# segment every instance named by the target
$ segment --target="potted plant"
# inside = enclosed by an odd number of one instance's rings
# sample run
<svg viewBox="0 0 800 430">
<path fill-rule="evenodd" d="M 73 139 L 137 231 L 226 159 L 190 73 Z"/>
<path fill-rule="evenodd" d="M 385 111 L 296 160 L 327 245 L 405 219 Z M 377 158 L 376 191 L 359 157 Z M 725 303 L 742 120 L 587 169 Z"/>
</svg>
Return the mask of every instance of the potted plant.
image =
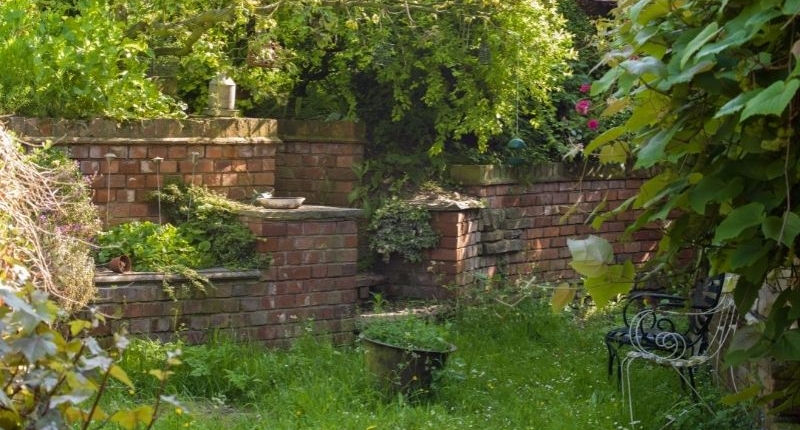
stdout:
<svg viewBox="0 0 800 430">
<path fill-rule="evenodd" d="M 429 320 L 415 315 L 390 315 L 386 316 L 374 315 L 364 325 L 360 337 L 365 353 L 365 364 L 367 371 L 375 377 L 377 387 L 389 396 L 401 393 L 407 396 L 423 395 L 430 392 L 435 372 L 445 367 L 448 355 L 456 350 L 456 346 L 446 340 L 446 328 Z"/>
</svg>

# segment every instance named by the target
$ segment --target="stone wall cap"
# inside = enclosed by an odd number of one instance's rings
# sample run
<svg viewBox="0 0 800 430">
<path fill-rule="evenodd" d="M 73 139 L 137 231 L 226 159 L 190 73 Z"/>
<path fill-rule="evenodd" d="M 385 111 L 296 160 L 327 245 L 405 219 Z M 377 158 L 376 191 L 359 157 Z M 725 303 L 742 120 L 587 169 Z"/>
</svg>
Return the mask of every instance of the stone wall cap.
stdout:
<svg viewBox="0 0 800 430">
<path fill-rule="evenodd" d="M 440 191 L 426 191 L 417 193 L 415 196 L 407 200 L 410 204 L 422 206 L 431 211 L 457 211 L 471 209 L 477 209 L 485 207 L 485 203 L 477 198 L 472 196 L 450 191 L 438 190 Z"/>
<path fill-rule="evenodd" d="M 239 212 L 240 215 L 259 219 L 280 220 L 331 219 L 347 218 L 345 219 L 360 218 L 364 216 L 362 209 L 312 205 L 303 205 L 295 209 L 274 209 L 262 208 L 244 209 Z"/>
<path fill-rule="evenodd" d="M 95 285 L 100 286 L 109 286 L 109 284 L 119 284 L 135 282 L 154 281 L 161 281 L 166 277 L 170 279 L 178 279 L 182 277 L 175 274 L 160 272 L 133 272 L 122 274 L 116 273 L 109 270 L 96 272 L 94 279 Z M 198 273 L 212 281 L 217 280 L 245 279 L 258 278 L 261 276 L 261 271 L 257 269 L 241 270 L 231 270 L 223 268 L 214 268 L 197 270 Z"/>
</svg>

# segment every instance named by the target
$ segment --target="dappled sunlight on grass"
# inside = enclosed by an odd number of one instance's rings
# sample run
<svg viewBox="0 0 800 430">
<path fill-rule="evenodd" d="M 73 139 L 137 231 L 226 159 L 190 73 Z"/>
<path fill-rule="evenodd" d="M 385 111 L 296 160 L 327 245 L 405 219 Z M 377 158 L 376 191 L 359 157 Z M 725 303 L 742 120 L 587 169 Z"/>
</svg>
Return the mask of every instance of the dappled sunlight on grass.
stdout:
<svg viewBox="0 0 800 430">
<path fill-rule="evenodd" d="M 515 306 L 493 305 L 457 308 L 451 321 L 457 351 L 451 355 L 446 369 L 439 374 L 432 393 L 410 399 L 399 397 L 382 399 L 363 368 L 363 352 L 358 344 L 349 348 L 334 347 L 311 336 L 301 339 L 290 351 L 266 351 L 255 345 L 244 345 L 220 338 L 204 347 L 184 347 L 184 365 L 170 381 L 170 390 L 186 401 L 192 414 L 167 413 L 154 428 L 235 429 L 425 429 L 607 429 L 621 430 L 629 428 L 627 410 L 623 406 L 615 379 L 606 376 L 606 352 L 602 341 L 604 332 L 613 324 L 613 318 L 607 313 L 566 312 L 554 316 L 547 305 L 531 298 Z M 668 370 L 641 365 L 633 370 L 636 418 L 642 420 L 641 429 L 659 429 L 667 423 L 666 415 L 675 404 L 691 407 L 676 375 Z M 133 353 L 122 363 L 134 376 L 142 373 L 132 369 L 146 368 L 146 364 L 137 357 L 148 348 L 134 347 Z M 704 417 L 698 413 L 683 429 L 699 428 Z M 701 389 L 713 394 L 715 388 L 707 385 Z M 164 348 L 150 343 L 149 348 Z"/>
</svg>

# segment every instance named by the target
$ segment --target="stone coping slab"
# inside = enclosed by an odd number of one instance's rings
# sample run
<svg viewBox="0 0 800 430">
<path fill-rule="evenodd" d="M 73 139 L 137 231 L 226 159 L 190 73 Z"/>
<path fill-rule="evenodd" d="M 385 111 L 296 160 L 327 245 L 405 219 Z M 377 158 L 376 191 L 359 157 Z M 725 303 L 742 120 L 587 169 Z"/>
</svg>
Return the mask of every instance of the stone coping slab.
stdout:
<svg viewBox="0 0 800 430">
<path fill-rule="evenodd" d="M 360 218 L 364 216 L 364 211 L 361 209 L 324 206 L 312 205 L 303 205 L 295 209 L 272 209 L 264 208 L 244 209 L 239 212 L 240 215 L 259 219 L 276 220 L 308 220 L 329 219 L 344 218 L 349 219 L 356 218 Z"/>
<path fill-rule="evenodd" d="M 113 272 L 109 271 L 99 271 L 95 274 L 94 281 L 97 286 L 103 286 L 113 284 L 154 281 L 161 281 L 166 277 L 173 279 L 181 278 L 175 274 L 160 272 L 132 272 L 121 274 Z M 203 269 L 196 272 L 212 281 L 217 280 L 250 279 L 256 279 L 261 277 L 261 271 L 257 269 L 239 270 L 231 270 L 223 268 L 215 268 L 211 269 Z"/>
</svg>

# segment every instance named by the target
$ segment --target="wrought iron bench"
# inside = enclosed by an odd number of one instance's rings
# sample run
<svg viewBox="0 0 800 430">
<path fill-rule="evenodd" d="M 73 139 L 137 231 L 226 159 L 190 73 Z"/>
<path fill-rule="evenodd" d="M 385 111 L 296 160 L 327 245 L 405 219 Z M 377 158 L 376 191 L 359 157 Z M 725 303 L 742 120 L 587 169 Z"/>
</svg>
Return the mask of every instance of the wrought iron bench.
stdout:
<svg viewBox="0 0 800 430">
<path fill-rule="evenodd" d="M 721 296 L 725 279 L 725 274 L 709 278 L 695 287 L 690 297 L 686 297 L 643 291 L 631 293 L 628 297 L 622 311 L 623 325 L 607 332 L 604 339 L 608 352 L 608 375 L 613 376 L 615 366 L 620 377 L 621 364 L 620 349 L 635 347 L 640 350 L 655 352 L 671 352 L 679 343 L 685 350 L 683 355 L 701 353 L 708 347 L 708 331 L 713 316 L 703 313 L 716 307 Z M 635 318 L 643 311 L 657 311 L 645 314 L 647 319 Z M 677 312 L 682 310 L 686 312 L 682 314 Z"/>
<path fill-rule="evenodd" d="M 733 275 L 719 275 L 707 280 L 697 292 L 698 296 L 687 305 L 681 306 L 667 298 L 667 306 L 660 306 L 658 301 L 647 306 L 634 315 L 629 321 L 628 334 L 622 337 L 630 343 L 630 349 L 622 360 L 619 368 L 623 397 L 623 401 L 627 400 L 632 426 L 636 427 L 633 410 L 633 396 L 631 392 L 631 366 L 636 360 L 640 360 L 671 368 L 677 372 L 684 386 L 688 386 L 695 401 L 702 402 L 695 383 L 694 370 L 699 366 L 720 359 L 723 351 L 738 326 L 738 317 L 732 293 L 737 277 Z M 680 328 L 680 320 L 685 321 L 686 329 Z M 614 352 L 619 360 L 619 344 Z"/>
</svg>

